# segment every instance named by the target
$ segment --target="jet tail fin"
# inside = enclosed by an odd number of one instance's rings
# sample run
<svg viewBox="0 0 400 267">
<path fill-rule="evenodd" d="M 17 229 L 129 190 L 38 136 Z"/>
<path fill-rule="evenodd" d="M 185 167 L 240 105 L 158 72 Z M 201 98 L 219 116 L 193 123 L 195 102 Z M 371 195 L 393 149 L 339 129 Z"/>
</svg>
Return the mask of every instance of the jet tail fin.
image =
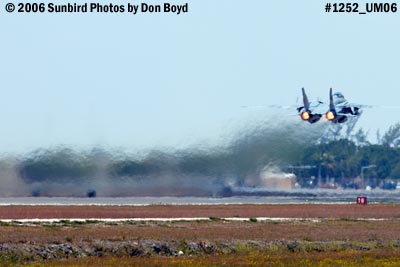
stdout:
<svg viewBox="0 0 400 267">
<path fill-rule="evenodd" d="M 307 96 L 305 92 L 305 90 L 306 89 L 302 88 L 303 102 L 304 108 L 307 112 L 309 109 L 310 103 Z"/>
<path fill-rule="evenodd" d="M 333 101 L 332 87 L 331 89 L 330 87 L 330 93 L 329 102 L 330 100 L 329 105 L 330 112 L 331 111 L 335 111 L 335 107 Z"/>
<path fill-rule="evenodd" d="M 333 122 L 333 123 L 337 123 L 339 118 L 336 117 L 336 113 L 335 106 L 333 100 L 332 88 L 330 88 L 329 99 L 329 109 L 326 113 L 325 116 L 326 119 Z"/>
</svg>

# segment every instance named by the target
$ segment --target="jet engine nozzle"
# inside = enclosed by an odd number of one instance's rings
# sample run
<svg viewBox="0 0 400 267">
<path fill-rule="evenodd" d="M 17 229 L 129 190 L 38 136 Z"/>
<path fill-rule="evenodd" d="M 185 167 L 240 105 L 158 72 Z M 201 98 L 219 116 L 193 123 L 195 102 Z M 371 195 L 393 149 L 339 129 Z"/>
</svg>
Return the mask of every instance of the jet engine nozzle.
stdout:
<svg viewBox="0 0 400 267">
<path fill-rule="evenodd" d="M 336 117 L 334 112 L 332 111 L 328 111 L 325 115 L 326 119 L 330 121 L 334 120 L 335 118 Z"/>
<path fill-rule="evenodd" d="M 303 111 L 300 116 L 301 116 L 301 119 L 305 121 L 309 120 L 310 119 L 310 115 L 309 112 L 305 111 Z"/>
</svg>

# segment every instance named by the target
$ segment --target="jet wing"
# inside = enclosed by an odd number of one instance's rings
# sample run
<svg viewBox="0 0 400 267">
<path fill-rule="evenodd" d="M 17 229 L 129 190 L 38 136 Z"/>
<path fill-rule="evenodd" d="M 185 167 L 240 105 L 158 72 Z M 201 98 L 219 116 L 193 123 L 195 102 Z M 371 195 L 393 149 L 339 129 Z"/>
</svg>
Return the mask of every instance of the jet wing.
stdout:
<svg viewBox="0 0 400 267">
<path fill-rule="evenodd" d="M 362 105 L 354 103 L 351 103 L 347 101 L 345 101 L 341 103 L 335 105 L 336 108 L 342 108 L 347 107 L 351 108 L 354 107 L 358 108 L 367 107 L 370 105 Z"/>
</svg>

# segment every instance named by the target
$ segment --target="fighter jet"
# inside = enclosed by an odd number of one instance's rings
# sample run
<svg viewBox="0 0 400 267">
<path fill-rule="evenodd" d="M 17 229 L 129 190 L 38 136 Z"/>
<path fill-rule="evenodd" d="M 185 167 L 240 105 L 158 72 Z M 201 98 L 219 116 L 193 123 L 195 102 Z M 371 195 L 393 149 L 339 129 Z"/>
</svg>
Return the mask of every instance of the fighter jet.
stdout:
<svg viewBox="0 0 400 267">
<path fill-rule="evenodd" d="M 365 105 L 353 104 L 348 102 L 344 97 L 342 93 L 338 92 L 332 93 L 332 88 L 330 88 L 329 99 L 329 105 L 321 101 L 314 103 L 309 102 L 308 98 L 305 92 L 304 88 L 302 88 L 303 106 L 297 108 L 297 111 L 300 116 L 302 120 L 307 121 L 312 124 L 319 121 L 324 114 L 327 121 L 331 121 L 333 123 L 343 123 L 347 121 L 349 117 L 360 116 L 362 112 L 361 108 L 367 106 Z"/>
</svg>

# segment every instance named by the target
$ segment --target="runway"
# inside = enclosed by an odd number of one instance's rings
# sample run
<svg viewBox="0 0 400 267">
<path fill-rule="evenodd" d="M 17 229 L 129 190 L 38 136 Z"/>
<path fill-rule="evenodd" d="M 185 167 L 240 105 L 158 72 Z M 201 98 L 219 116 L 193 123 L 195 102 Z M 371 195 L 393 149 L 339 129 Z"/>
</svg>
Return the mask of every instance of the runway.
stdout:
<svg viewBox="0 0 400 267">
<path fill-rule="evenodd" d="M 356 197 L 361 195 L 367 197 L 369 203 L 400 203 L 400 190 L 395 190 L 391 191 L 385 190 L 374 190 L 370 191 L 360 190 L 329 190 L 325 189 L 311 190 L 299 190 L 277 191 L 266 190 L 250 188 L 243 188 L 233 191 L 233 196 L 227 197 L 156 197 L 152 196 L 144 197 L 97 197 L 93 198 L 79 197 L 4 197 L 0 198 L 0 206 L 15 205 L 110 205 L 133 206 L 158 205 L 162 204 L 171 205 L 213 205 L 236 204 L 348 204 L 355 203 Z"/>
</svg>

